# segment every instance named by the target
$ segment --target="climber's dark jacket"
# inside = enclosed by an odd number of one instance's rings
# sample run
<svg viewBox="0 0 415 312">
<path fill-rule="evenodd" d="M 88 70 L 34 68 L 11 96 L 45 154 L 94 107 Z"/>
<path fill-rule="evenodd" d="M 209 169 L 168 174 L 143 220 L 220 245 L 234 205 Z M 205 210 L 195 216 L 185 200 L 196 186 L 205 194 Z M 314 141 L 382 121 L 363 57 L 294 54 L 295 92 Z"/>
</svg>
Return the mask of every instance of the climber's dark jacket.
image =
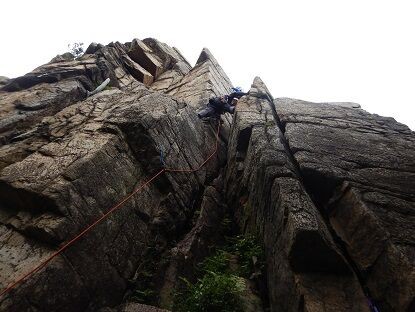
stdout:
<svg viewBox="0 0 415 312">
<path fill-rule="evenodd" d="M 223 98 L 219 97 L 214 97 L 209 99 L 209 103 L 207 105 L 212 107 L 218 111 L 224 110 L 223 109 L 225 104 L 227 104 L 227 102 L 221 99 Z"/>
<path fill-rule="evenodd" d="M 230 105 L 229 102 L 221 97 L 212 97 L 214 98 L 210 98 L 206 108 L 199 112 L 198 115 L 199 118 L 211 117 L 215 117 L 217 118 L 222 114 L 225 112 L 229 112 L 229 113 L 233 114 L 235 107 Z"/>
</svg>

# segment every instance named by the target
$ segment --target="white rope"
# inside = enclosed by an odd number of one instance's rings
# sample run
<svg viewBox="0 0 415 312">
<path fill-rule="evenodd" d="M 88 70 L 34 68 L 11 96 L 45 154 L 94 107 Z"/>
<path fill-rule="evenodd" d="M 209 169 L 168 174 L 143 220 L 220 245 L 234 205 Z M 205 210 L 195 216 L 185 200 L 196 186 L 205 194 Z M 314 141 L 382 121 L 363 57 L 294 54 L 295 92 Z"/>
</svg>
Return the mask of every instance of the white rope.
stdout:
<svg viewBox="0 0 415 312">
<path fill-rule="evenodd" d="M 91 92 L 87 91 L 87 97 L 91 96 L 97 93 L 102 91 L 109 83 L 110 82 L 110 78 L 107 78 L 102 84 L 98 86 L 95 90 Z"/>
</svg>

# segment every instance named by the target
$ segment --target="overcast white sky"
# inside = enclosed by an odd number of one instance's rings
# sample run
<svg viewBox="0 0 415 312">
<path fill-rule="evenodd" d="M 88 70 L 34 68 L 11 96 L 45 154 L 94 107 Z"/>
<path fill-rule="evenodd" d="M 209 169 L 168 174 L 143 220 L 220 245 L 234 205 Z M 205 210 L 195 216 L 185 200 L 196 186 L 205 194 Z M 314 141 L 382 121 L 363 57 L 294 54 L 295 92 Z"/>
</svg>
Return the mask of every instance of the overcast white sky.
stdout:
<svg viewBox="0 0 415 312">
<path fill-rule="evenodd" d="M 84 42 L 86 46 L 93 41 L 106 44 L 112 41 L 127 42 L 134 38 L 154 37 L 178 48 L 193 65 L 203 47 L 208 47 L 218 60 L 234 84 L 248 89 L 255 76 L 260 76 L 268 86 L 274 97 L 289 97 L 318 102 L 335 101 L 350 101 L 359 103 L 369 112 L 392 117 L 415 130 L 415 0 L 341 0 L 277 0 L 233 1 L 229 0 L 183 1 L 95 1 L 85 0 L 57 1 L 35 0 L 29 1 L 2 1 L 0 12 L 0 75 L 11 77 L 21 75 L 48 61 L 57 54 L 66 52 L 68 43 Z"/>
</svg>

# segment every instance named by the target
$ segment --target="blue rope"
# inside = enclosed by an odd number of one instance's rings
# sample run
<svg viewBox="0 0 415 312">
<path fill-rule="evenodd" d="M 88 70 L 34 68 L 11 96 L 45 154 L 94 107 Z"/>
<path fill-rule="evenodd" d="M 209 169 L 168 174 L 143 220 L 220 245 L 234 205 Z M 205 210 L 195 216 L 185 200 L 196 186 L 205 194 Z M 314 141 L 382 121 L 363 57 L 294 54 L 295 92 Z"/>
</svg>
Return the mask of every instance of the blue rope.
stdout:
<svg viewBox="0 0 415 312">
<path fill-rule="evenodd" d="M 161 145 L 158 146 L 158 147 L 160 154 L 160 161 L 163 167 L 167 166 L 166 165 L 165 160 L 164 162 L 164 157 L 163 150 Z"/>
<path fill-rule="evenodd" d="M 368 303 L 370 308 L 372 312 L 379 312 L 379 311 L 372 300 L 370 299 L 372 298 L 367 297 Z"/>
</svg>

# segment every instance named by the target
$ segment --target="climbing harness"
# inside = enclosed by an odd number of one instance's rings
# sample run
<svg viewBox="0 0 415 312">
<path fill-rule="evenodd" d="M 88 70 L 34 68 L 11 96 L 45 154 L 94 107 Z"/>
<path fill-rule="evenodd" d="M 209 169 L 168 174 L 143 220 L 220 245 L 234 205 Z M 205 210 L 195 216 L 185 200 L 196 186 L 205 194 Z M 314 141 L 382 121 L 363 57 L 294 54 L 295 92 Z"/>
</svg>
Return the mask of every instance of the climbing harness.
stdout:
<svg viewBox="0 0 415 312">
<path fill-rule="evenodd" d="M 8 286 L 0 292 L 0 298 L 9 292 L 21 283 L 38 272 L 43 268 L 56 257 L 62 253 L 71 246 L 105 219 L 114 212 L 119 209 L 136 194 L 140 192 L 142 189 L 148 185 L 158 177 L 164 173 L 190 173 L 198 171 L 217 153 L 220 129 L 220 123 L 218 123 L 215 139 L 215 147 L 213 151 L 198 167 L 194 169 L 168 168 L 164 168 L 159 171 L 146 181 L 143 183 L 132 192 L 111 208 L 104 214 L 99 218 L 88 226 L 77 235 L 69 241 L 62 246 L 50 256 L 41 262 L 35 267 L 27 273 L 22 276 Z"/>
</svg>

